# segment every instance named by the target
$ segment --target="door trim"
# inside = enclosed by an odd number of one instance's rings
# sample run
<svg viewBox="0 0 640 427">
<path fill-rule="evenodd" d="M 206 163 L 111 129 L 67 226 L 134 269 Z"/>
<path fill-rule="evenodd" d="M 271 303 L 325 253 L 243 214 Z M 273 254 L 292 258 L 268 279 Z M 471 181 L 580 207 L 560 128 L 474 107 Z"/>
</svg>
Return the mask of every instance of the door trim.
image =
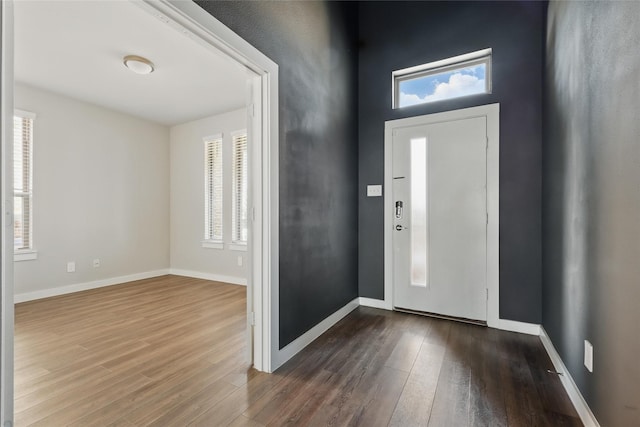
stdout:
<svg viewBox="0 0 640 427">
<path fill-rule="evenodd" d="M 251 79 L 254 99 L 253 112 L 254 143 L 251 148 L 250 165 L 251 170 L 250 199 L 253 222 L 250 228 L 251 250 L 249 254 L 251 268 L 248 279 L 248 306 L 253 306 L 253 317 L 248 310 L 248 319 L 255 318 L 253 330 L 253 365 L 258 371 L 272 372 L 276 367 L 274 361 L 279 349 L 278 336 L 279 300 L 278 296 L 279 280 L 278 165 L 279 161 L 278 78 L 279 69 L 276 63 L 195 3 L 170 0 L 144 0 L 140 2 L 130 0 L 152 13 L 164 15 L 179 29 L 186 29 L 198 43 L 223 52 L 255 73 L 256 77 Z"/>
<path fill-rule="evenodd" d="M 13 280 L 13 147 L 13 133 L 11 124 L 13 120 L 14 108 L 13 102 L 14 84 L 13 66 L 14 62 L 13 35 L 13 2 L 3 0 L 0 9 L 1 44 L 0 61 L 0 128 L 2 132 L 0 136 L 2 143 L 0 149 L 0 185 L 2 212 L 1 229 L 2 235 L 0 269 L 1 291 L 0 323 L 0 422 L 3 427 L 11 427 L 13 422 L 14 384 L 13 380 L 14 368 L 14 303 Z"/>
<path fill-rule="evenodd" d="M 494 328 L 499 328 L 499 150 L 499 103 L 414 117 L 385 121 L 384 156 L 384 183 L 387 190 L 384 203 L 384 308 L 394 310 L 393 293 L 393 247 L 392 243 L 393 235 L 393 202 L 392 151 L 393 131 L 400 128 L 426 125 L 442 122 L 479 117 L 487 117 L 487 148 L 486 152 L 487 172 L 487 211 L 488 215 L 487 230 L 487 256 L 486 260 L 487 306 L 487 326 Z"/>
</svg>

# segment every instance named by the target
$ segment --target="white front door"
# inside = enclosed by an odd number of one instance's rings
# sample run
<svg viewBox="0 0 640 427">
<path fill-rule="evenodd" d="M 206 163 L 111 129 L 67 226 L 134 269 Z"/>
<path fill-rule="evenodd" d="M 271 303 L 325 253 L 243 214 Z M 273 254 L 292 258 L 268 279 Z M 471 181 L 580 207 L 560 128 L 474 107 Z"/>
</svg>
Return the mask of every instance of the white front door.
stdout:
<svg viewBox="0 0 640 427">
<path fill-rule="evenodd" d="M 483 321 L 487 319 L 487 117 L 475 117 L 394 129 L 392 142 L 393 268 L 394 306 L 399 308 Z"/>
</svg>

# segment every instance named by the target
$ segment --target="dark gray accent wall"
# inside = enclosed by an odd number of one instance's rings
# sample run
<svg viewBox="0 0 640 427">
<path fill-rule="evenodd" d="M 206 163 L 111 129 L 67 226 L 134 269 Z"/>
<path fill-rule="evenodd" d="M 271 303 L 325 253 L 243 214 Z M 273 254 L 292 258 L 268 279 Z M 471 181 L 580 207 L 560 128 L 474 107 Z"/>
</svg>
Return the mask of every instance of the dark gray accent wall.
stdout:
<svg viewBox="0 0 640 427">
<path fill-rule="evenodd" d="M 366 197 L 366 184 L 382 184 L 384 175 L 384 121 L 499 102 L 500 106 L 500 318 L 535 323 L 541 322 L 541 174 L 542 82 L 545 3 L 520 1 L 516 2 L 361 2 L 359 8 L 359 172 L 359 296 L 384 299 L 383 270 L 383 199 Z M 472 96 L 395 110 L 391 109 L 391 72 L 396 70 L 491 47 L 493 51 L 493 94 Z"/>
<path fill-rule="evenodd" d="M 640 426 L 640 78 L 640 2 L 551 2 L 548 13 L 545 120 L 545 136 L 543 148 L 543 325 L 578 386 L 602 426 Z M 583 345 L 585 338 L 594 345 L 594 373 L 589 373 L 583 365 Z"/>
<path fill-rule="evenodd" d="M 280 273 L 279 288 L 280 323 L 279 342 L 282 348 L 357 296 L 357 166 L 357 9 L 355 4 L 327 2 L 259 2 L 199 1 L 198 4 L 277 63 L 279 67 L 280 138 L 279 145 Z"/>
</svg>

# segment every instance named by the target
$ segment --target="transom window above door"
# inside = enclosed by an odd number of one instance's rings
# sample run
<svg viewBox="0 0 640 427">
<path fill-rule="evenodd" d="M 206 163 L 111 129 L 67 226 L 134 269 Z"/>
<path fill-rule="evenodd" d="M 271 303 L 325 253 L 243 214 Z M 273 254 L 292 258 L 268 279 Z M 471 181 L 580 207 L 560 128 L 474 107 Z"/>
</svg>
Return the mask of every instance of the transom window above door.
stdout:
<svg viewBox="0 0 640 427">
<path fill-rule="evenodd" d="M 392 72 L 393 86 L 393 108 L 395 109 L 470 95 L 491 93 L 491 62 L 492 50 L 490 48 L 473 52 Z"/>
</svg>

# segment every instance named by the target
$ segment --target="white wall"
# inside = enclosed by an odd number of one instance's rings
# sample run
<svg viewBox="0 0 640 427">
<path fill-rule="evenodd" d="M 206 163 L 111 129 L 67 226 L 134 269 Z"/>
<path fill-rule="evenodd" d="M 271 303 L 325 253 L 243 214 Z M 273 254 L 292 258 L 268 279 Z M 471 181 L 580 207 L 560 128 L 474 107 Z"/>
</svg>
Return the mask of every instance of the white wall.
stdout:
<svg viewBox="0 0 640 427">
<path fill-rule="evenodd" d="M 35 113 L 34 132 L 33 218 L 34 222 L 33 244 L 39 255 L 36 260 L 15 262 L 15 292 L 19 301 L 21 293 L 45 296 L 47 290 L 117 277 L 169 269 L 169 131 L 167 127 L 24 85 L 15 84 L 15 108 Z M 76 261 L 76 273 L 66 273 L 67 261 Z M 95 269 L 91 263 L 94 258 L 101 259 L 101 266 Z"/>
<path fill-rule="evenodd" d="M 21 84 L 15 84 L 15 108 L 35 113 L 34 136 L 33 243 L 38 255 L 36 260 L 14 262 L 16 300 L 21 301 L 171 272 L 246 285 L 248 270 L 247 252 L 229 249 L 231 230 L 231 132 L 246 128 L 246 109 L 239 110 L 183 124 L 170 128 L 50 92 Z M 203 248 L 204 182 L 203 137 L 218 133 L 223 133 L 224 177 L 224 249 Z M 66 273 L 68 261 L 76 261 L 76 273 Z M 100 267 L 93 268 L 92 261 L 100 258 Z"/>
<path fill-rule="evenodd" d="M 235 111 L 190 122 L 172 127 L 170 131 L 171 186 L 170 195 L 171 222 L 170 255 L 171 270 L 175 273 L 188 273 L 191 275 L 245 285 L 248 272 L 247 252 L 228 249 L 231 239 L 231 176 L 232 149 L 231 132 L 246 128 L 246 109 L 240 109 Z M 203 137 L 223 133 L 223 180 L 224 184 L 223 203 L 223 222 L 224 249 L 202 248 L 202 242 L 204 235 L 204 148 Z M 238 265 L 238 257 L 242 257 L 242 266 Z"/>
</svg>

